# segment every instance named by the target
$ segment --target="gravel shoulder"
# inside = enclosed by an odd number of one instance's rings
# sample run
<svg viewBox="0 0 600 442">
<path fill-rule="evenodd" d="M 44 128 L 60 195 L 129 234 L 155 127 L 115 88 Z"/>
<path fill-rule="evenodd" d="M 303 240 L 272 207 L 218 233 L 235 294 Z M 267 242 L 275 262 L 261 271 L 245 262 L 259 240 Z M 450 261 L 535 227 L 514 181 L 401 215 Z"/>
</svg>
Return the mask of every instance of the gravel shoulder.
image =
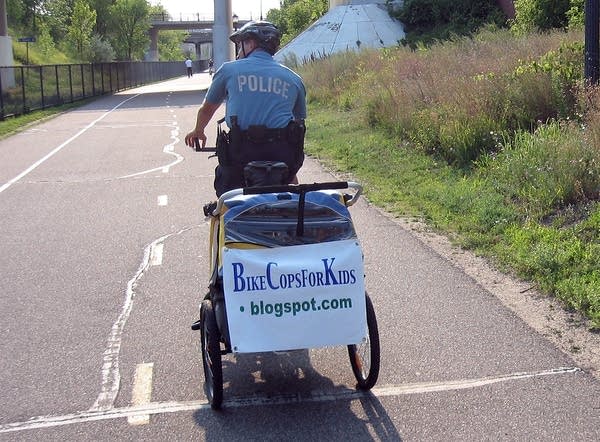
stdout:
<svg viewBox="0 0 600 442">
<path fill-rule="evenodd" d="M 589 332 L 589 321 L 577 312 L 568 312 L 560 302 L 538 292 L 532 284 L 498 271 L 485 259 L 477 256 L 452 244 L 448 238 L 434 232 L 426 225 L 417 221 L 401 218 L 395 218 L 383 211 L 382 213 L 408 231 L 441 256 L 463 271 L 472 278 L 482 287 L 498 299 L 531 327 L 552 342 L 562 351 L 568 354 L 580 368 L 600 380 L 600 333 Z"/>
</svg>

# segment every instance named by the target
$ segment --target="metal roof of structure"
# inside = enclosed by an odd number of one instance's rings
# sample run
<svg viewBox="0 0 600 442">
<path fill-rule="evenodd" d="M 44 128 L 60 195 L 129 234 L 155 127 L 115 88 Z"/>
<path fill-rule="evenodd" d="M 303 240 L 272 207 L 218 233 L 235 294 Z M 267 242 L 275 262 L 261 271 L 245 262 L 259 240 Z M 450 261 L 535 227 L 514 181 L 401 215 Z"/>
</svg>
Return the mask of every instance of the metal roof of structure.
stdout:
<svg viewBox="0 0 600 442">
<path fill-rule="evenodd" d="M 380 48 L 398 45 L 400 40 L 405 36 L 403 25 L 398 21 L 390 17 L 385 6 L 374 0 L 370 2 L 360 1 L 351 1 L 350 4 L 334 6 L 328 12 L 275 54 L 275 59 L 289 64 L 300 63 L 324 57 L 338 52 L 368 48 Z"/>
</svg>

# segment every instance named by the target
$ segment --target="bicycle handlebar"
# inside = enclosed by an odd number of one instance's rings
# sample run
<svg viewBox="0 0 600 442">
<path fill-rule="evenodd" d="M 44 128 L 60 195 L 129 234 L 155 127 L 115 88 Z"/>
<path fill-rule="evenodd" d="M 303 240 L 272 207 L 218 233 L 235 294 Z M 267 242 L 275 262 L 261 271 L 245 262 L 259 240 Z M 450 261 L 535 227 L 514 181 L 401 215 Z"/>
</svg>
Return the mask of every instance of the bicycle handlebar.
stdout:
<svg viewBox="0 0 600 442">
<path fill-rule="evenodd" d="M 216 147 L 201 147 L 200 143 L 198 138 L 195 138 L 194 141 L 194 150 L 197 152 L 216 152 Z"/>
<path fill-rule="evenodd" d="M 320 190 L 325 190 L 344 189 L 349 187 L 347 182 L 326 182 L 322 183 L 303 184 L 291 185 L 272 185 L 266 186 L 248 187 L 243 189 L 243 194 L 248 195 L 268 193 L 281 193 L 286 192 L 293 193 L 297 193 L 297 194 Z"/>
<path fill-rule="evenodd" d="M 212 215 L 216 216 L 219 214 L 225 201 L 239 195 L 253 195 L 269 193 L 294 193 L 302 195 L 312 191 L 325 190 L 333 190 L 350 188 L 357 191 L 349 200 L 345 201 L 346 206 L 352 206 L 357 201 L 363 190 L 361 185 L 355 182 L 339 181 L 341 182 L 330 182 L 306 184 L 298 184 L 250 187 L 234 189 L 224 193 L 218 199 L 216 208 L 214 210 Z"/>
</svg>

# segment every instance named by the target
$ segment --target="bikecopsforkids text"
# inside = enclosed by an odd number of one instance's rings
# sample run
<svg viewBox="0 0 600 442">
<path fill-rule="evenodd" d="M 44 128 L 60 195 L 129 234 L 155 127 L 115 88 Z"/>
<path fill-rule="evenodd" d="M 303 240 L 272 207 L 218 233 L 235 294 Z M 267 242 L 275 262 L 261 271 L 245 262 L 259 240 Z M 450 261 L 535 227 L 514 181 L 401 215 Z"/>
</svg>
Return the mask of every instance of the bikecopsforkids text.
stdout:
<svg viewBox="0 0 600 442">
<path fill-rule="evenodd" d="M 334 269 L 335 258 L 322 258 L 321 261 L 323 266 L 322 270 L 312 270 L 304 269 L 294 272 L 279 272 L 277 262 L 268 262 L 265 266 L 264 271 L 253 274 L 246 274 L 243 262 L 232 262 L 233 278 L 233 292 L 247 292 L 274 291 L 294 289 L 344 285 L 351 285 L 356 284 L 357 280 L 356 269 L 352 268 L 344 269 Z"/>
</svg>

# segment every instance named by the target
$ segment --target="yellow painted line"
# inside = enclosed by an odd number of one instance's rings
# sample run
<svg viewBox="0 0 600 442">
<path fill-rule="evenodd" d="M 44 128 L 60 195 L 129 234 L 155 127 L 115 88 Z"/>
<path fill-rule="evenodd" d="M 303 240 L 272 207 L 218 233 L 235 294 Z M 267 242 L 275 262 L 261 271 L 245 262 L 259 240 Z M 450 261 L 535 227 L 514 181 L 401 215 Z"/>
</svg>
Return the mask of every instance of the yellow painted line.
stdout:
<svg viewBox="0 0 600 442">
<path fill-rule="evenodd" d="M 138 364 L 136 368 L 132 393 L 132 400 L 131 402 L 133 407 L 145 406 L 151 403 L 152 380 L 153 376 L 153 363 L 146 363 L 142 364 Z M 144 425 L 149 423 L 150 418 L 150 414 L 140 414 L 127 417 L 129 425 Z"/>
</svg>

